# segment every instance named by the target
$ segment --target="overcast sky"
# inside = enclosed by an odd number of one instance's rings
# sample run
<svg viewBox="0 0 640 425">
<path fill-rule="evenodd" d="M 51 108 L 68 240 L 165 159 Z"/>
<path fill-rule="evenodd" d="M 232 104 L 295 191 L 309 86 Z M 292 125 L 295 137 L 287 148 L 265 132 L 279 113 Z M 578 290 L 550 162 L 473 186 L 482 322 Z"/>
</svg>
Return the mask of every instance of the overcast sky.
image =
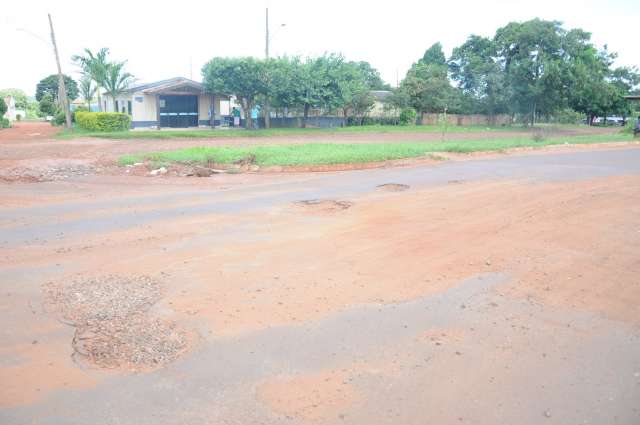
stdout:
<svg viewBox="0 0 640 425">
<path fill-rule="evenodd" d="M 271 47 L 271 55 L 316 55 L 325 52 L 341 52 L 350 60 L 366 60 L 379 70 L 385 80 L 393 85 L 432 43 L 440 40 L 447 56 L 471 34 L 492 36 L 497 28 L 511 21 L 522 21 L 537 17 L 563 21 L 566 28 L 579 27 L 591 32 L 596 45 L 608 44 L 610 50 L 619 53 L 617 65 L 640 65 L 640 47 L 638 43 L 640 8 L 637 0 L 581 1 L 542 0 L 534 1 L 457 0 L 440 2 L 399 0 L 322 0 L 318 1 L 288 0 L 201 1 L 183 0 L 175 2 L 159 1 L 110 0 L 106 3 L 74 0 L 7 0 L 0 9 L 0 88 L 17 87 L 33 96 L 38 80 L 57 71 L 48 40 L 47 12 L 53 16 L 64 72 L 78 77 L 69 57 L 87 47 L 93 50 L 108 46 L 114 59 L 128 60 L 128 68 L 142 83 L 181 75 L 201 81 L 200 69 L 205 62 L 215 56 L 264 56 L 264 12 L 268 3 L 273 37 Z"/>
</svg>

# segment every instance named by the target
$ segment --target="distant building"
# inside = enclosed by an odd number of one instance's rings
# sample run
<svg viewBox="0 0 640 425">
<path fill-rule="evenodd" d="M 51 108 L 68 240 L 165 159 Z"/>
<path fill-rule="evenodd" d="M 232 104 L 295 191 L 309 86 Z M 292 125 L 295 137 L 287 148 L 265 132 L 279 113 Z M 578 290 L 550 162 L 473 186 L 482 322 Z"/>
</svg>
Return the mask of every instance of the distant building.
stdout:
<svg viewBox="0 0 640 425">
<path fill-rule="evenodd" d="M 221 100 L 228 101 L 230 96 L 223 94 L 213 94 L 206 91 L 202 83 L 181 77 L 177 77 L 152 83 L 135 86 L 130 88 L 123 94 L 115 99 L 115 103 L 109 95 L 102 95 L 102 110 L 108 112 L 116 111 L 129 114 L 132 121 L 132 128 L 181 128 L 211 126 L 221 125 Z"/>
<path fill-rule="evenodd" d="M 26 117 L 26 113 L 24 110 L 16 109 L 15 100 L 13 96 L 9 95 L 9 96 L 4 97 L 5 104 L 7 105 L 7 111 L 3 116 L 12 122 Z"/>
<path fill-rule="evenodd" d="M 387 90 L 375 90 L 371 92 L 375 100 L 374 104 L 371 110 L 368 114 L 368 116 L 373 117 L 385 117 L 396 116 L 400 113 L 394 108 L 387 104 L 388 97 L 393 93 Z"/>
</svg>

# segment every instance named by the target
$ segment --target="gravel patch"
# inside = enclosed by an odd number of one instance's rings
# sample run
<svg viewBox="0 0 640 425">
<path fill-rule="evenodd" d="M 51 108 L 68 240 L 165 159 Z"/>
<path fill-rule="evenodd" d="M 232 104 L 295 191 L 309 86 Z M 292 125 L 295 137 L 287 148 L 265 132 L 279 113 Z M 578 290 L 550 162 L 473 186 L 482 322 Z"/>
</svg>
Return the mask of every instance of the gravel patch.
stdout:
<svg viewBox="0 0 640 425">
<path fill-rule="evenodd" d="M 136 369 L 155 368 L 174 360 L 186 349 L 187 341 L 186 334 L 171 322 L 151 317 L 148 310 L 161 298 L 161 288 L 159 282 L 147 276 L 110 276 L 73 280 L 68 282 L 47 284 L 45 288 L 47 305 L 57 311 L 64 321 L 76 328 L 72 344 L 74 351 L 74 359 L 86 361 L 99 367 Z"/>
</svg>

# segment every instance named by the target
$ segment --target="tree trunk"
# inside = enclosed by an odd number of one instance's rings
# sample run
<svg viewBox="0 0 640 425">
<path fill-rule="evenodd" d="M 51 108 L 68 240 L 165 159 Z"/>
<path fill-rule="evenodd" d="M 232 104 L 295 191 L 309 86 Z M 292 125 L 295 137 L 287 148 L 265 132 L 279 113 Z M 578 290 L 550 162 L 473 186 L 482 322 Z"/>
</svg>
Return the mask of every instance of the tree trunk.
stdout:
<svg viewBox="0 0 640 425">
<path fill-rule="evenodd" d="M 98 90 L 98 102 L 99 106 L 98 110 L 101 112 L 103 112 L 102 101 L 101 96 Z"/>
<path fill-rule="evenodd" d="M 270 111 L 269 102 L 267 101 L 265 101 L 264 108 L 263 106 L 265 121 L 265 127 L 266 129 L 270 128 Z"/>
<path fill-rule="evenodd" d="M 536 106 L 536 102 L 534 101 L 532 110 L 531 119 L 531 126 L 533 127 L 535 126 L 535 122 Z"/>
<path fill-rule="evenodd" d="M 253 106 L 251 102 L 244 100 L 246 101 L 242 101 L 242 105 L 245 113 L 245 129 L 252 129 L 253 127 L 253 120 L 251 115 L 252 113 Z"/>
<path fill-rule="evenodd" d="M 343 112 L 344 120 L 343 126 L 346 127 L 348 124 L 348 108 L 344 107 L 346 108 L 343 108 Z"/>
<path fill-rule="evenodd" d="M 310 107 L 311 106 L 307 103 L 305 103 L 304 108 L 303 119 L 302 128 L 306 128 L 307 124 L 307 120 Z"/>
</svg>

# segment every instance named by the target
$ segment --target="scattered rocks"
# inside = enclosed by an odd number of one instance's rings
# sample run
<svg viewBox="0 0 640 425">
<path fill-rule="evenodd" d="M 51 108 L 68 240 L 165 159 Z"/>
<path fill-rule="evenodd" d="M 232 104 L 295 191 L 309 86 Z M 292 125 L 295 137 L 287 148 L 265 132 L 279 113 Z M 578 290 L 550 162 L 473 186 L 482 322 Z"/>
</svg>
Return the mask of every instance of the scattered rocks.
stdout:
<svg viewBox="0 0 640 425">
<path fill-rule="evenodd" d="M 62 165 L 40 168 L 18 167 L 0 171 L 0 181 L 11 183 L 29 183 L 63 180 L 73 176 L 86 176 L 95 173 L 95 166 L 88 164 L 74 164 L 72 165 Z"/>
<path fill-rule="evenodd" d="M 152 176 L 164 175 L 168 172 L 167 168 L 163 167 L 159 167 L 161 168 L 155 169 L 149 172 L 149 175 Z"/>
<path fill-rule="evenodd" d="M 45 287 L 47 306 L 55 310 L 70 324 L 76 328 L 72 344 L 75 359 L 85 360 L 97 366 L 107 368 L 155 368 L 174 360 L 186 349 L 187 342 L 185 333 L 170 322 L 156 318 L 150 317 L 149 310 L 160 298 L 161 293 L 159 283 L 147 276 L 123 277 L 124 276 L 109 276 L 76 280 L 58 284 L 50 284 Z"/>
</svg>

